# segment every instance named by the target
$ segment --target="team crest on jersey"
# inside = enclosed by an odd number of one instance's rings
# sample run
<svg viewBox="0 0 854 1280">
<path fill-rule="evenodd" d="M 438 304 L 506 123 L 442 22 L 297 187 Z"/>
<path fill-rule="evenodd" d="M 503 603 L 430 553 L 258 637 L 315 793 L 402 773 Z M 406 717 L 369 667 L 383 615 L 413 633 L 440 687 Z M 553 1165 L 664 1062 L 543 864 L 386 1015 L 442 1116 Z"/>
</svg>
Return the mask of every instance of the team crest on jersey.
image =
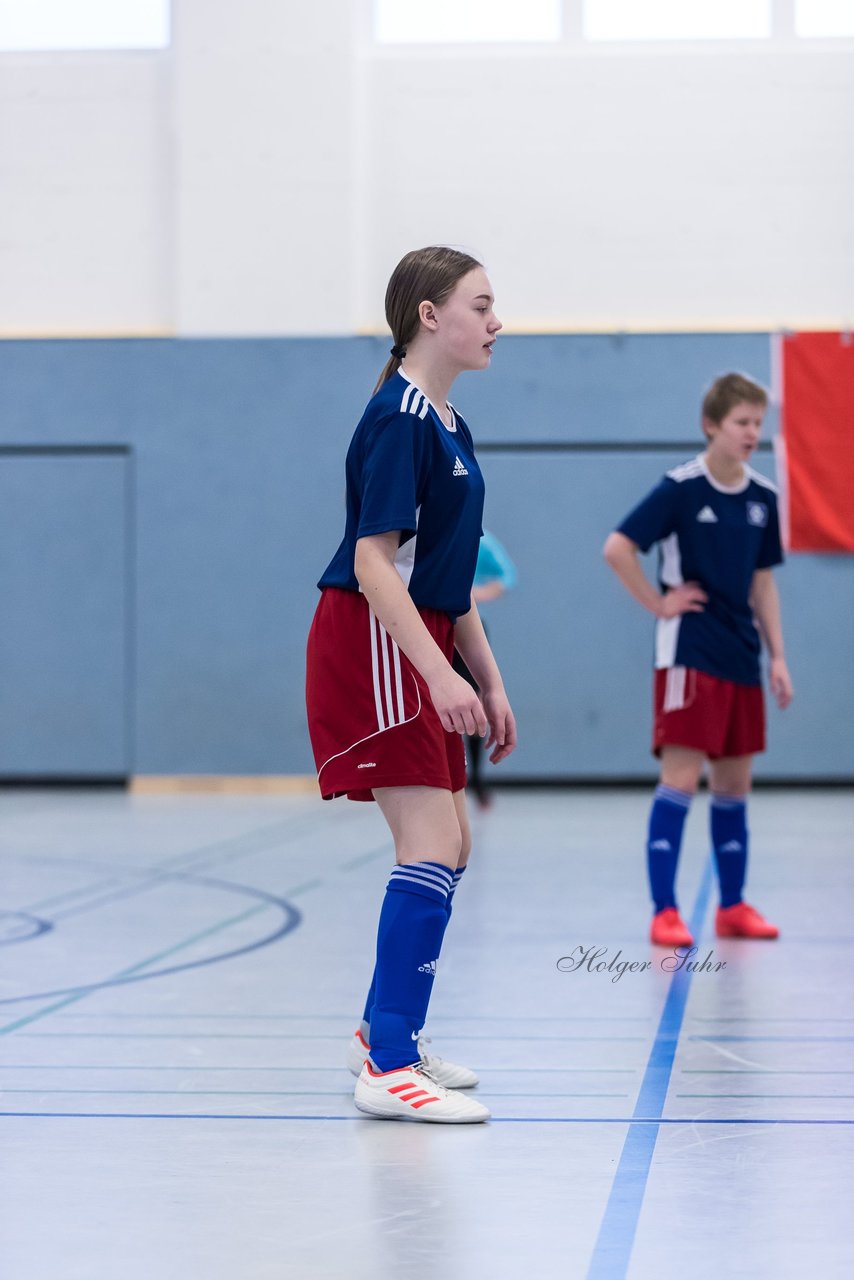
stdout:
<svg viewBox="0 0 854 1280">
<path fill-rule="evenodd" d="M 768 508 L 766 504 L 758 502 L 749 502 L 747 505 L 747 516 L 748 522 L 757 527 L 765 527 L 768 519 Z"/>
</svg>

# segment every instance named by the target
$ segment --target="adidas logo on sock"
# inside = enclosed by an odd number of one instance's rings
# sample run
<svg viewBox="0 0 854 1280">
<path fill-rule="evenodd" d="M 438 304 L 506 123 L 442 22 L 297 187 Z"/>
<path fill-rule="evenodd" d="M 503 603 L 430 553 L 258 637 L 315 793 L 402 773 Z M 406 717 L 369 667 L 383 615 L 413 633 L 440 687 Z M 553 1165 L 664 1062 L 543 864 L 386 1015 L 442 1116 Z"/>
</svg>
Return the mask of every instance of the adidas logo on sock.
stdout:
<svg viewBox="0 0 854 1280">
<path fill-rule="evenodd" d="M 707 505 L 701 509 L 696 518 L 697 522 L 702 522 L 709 523 L 718 522 L 718 518 L 713 509 Z"/>
<path fill-rule="evenodd" d="M 671 851 L 671 842 L 665 839 L 660 839 L 651 843 L 650 850 Z"/>
<path fill-rule="evenodd" d="M 740 852 L 742 849 L 742 844 L 736 840 L 730 840 L 721 847 L 721 852 Z"/>
<path fill-rule="evenodd" d="M 469 472 L 459 457 L 456 455 L 455 462 L 452 474 L 454 477 L 461 476 L 468 476 Z"/>
<path fill-rule="evenodd" d="M 438 960 L 434 960 L 419 966 L 417 971 L 420 973 L 426 973 L 435 977 L 437 969 Z"/>
</svg>

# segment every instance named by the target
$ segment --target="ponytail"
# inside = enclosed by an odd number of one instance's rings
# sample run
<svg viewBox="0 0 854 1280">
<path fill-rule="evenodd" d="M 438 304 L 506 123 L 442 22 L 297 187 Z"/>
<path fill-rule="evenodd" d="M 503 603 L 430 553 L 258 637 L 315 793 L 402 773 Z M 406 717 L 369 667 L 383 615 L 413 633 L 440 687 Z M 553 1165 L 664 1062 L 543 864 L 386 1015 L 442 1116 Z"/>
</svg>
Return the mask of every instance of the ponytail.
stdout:
<svg viewBox="0 0 854 1280">
<path fill-rule="evenodd" d="M 407 351 L 406 346 L 396 343 L 392 347 L 390 353 L 390 358 L 384 367 L 372 394 L 375 394 L 397 371 L 406 355 Z"/>
</svg>

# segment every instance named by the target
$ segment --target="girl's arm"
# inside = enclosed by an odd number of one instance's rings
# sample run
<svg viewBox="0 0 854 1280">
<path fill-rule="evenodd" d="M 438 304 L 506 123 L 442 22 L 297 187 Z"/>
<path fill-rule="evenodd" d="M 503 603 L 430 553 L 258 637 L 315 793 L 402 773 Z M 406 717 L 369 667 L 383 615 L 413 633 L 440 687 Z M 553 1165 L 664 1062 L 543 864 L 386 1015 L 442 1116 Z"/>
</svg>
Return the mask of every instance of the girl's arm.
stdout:
<svg viewBox="0 0 854 1280">
<path fill-rule="evenodd" d="M 454 671 L 428 631 L 394 564 L 399 544 L 399 530 L 357 539 L 355 554 L 355 575 L 370 607 L 382 625 L 427 682 L 431 698 L 444 728 L 449 731 L 485 736 L 489 727 L 483 706 L 471 686 Z"/>
<path fill-rule="evenodd" d="M 504 687 L 502 679 L 484 631 L 473 594 L 470 611 L 458 619 L 455 629 L 455 645 L 481 691 L 484 707 L 489 723 L 490 735 L 486 746 L 494 748 L 490 756 L 491 761 L 496 764 L 510 754 L 517 744 L 516 724 Z"/>
<path fill-rule="evenodd" d="M 783 710 L 790 705 L 793 697 L 793 687 L 785 659 L 779 597 L 772 569 L 758 569 L 754 574 L 751 587 L 750 602 L 768 651 L 770 660 L 770 687 L 779 707 Z"/>
<path fill-rule="evenodd" d="M 663 619 L 675 617 L 685 612 L 701 612 L 708 597 L 697 582 L 684 583 L 670 589 L 663 595 L 648 581 L 639 561 L 639 547 L 625 535 L 616 531 L 611 533 L 604 544 L 603 553 L 604 557 L 631 595 L 644 607 L 657 617 Z"/>
</svg>

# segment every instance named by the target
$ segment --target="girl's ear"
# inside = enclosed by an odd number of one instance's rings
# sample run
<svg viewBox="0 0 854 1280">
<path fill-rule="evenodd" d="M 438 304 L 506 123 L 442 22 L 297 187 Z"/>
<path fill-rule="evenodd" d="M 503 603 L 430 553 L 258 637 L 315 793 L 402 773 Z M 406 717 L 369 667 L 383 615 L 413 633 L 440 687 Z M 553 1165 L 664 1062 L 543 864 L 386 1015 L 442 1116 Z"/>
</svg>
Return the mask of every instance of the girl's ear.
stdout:
<svg viewBox="0 0 854 1280">
<path fill-rule="evenodd" d="M 419 304 L 418 313 L 422 324 L 427 328 L 434 331 L 438 326 L 438 320 L 434 304 L 430 301 L 425 300 Z"/>
<path fill-rule="evenodd" d="M 704 434 L 708 440 L 711 440 L 718 429 L 719 424 L 706 417 L 702 417 L 702 429 Z"/>
</svg>

